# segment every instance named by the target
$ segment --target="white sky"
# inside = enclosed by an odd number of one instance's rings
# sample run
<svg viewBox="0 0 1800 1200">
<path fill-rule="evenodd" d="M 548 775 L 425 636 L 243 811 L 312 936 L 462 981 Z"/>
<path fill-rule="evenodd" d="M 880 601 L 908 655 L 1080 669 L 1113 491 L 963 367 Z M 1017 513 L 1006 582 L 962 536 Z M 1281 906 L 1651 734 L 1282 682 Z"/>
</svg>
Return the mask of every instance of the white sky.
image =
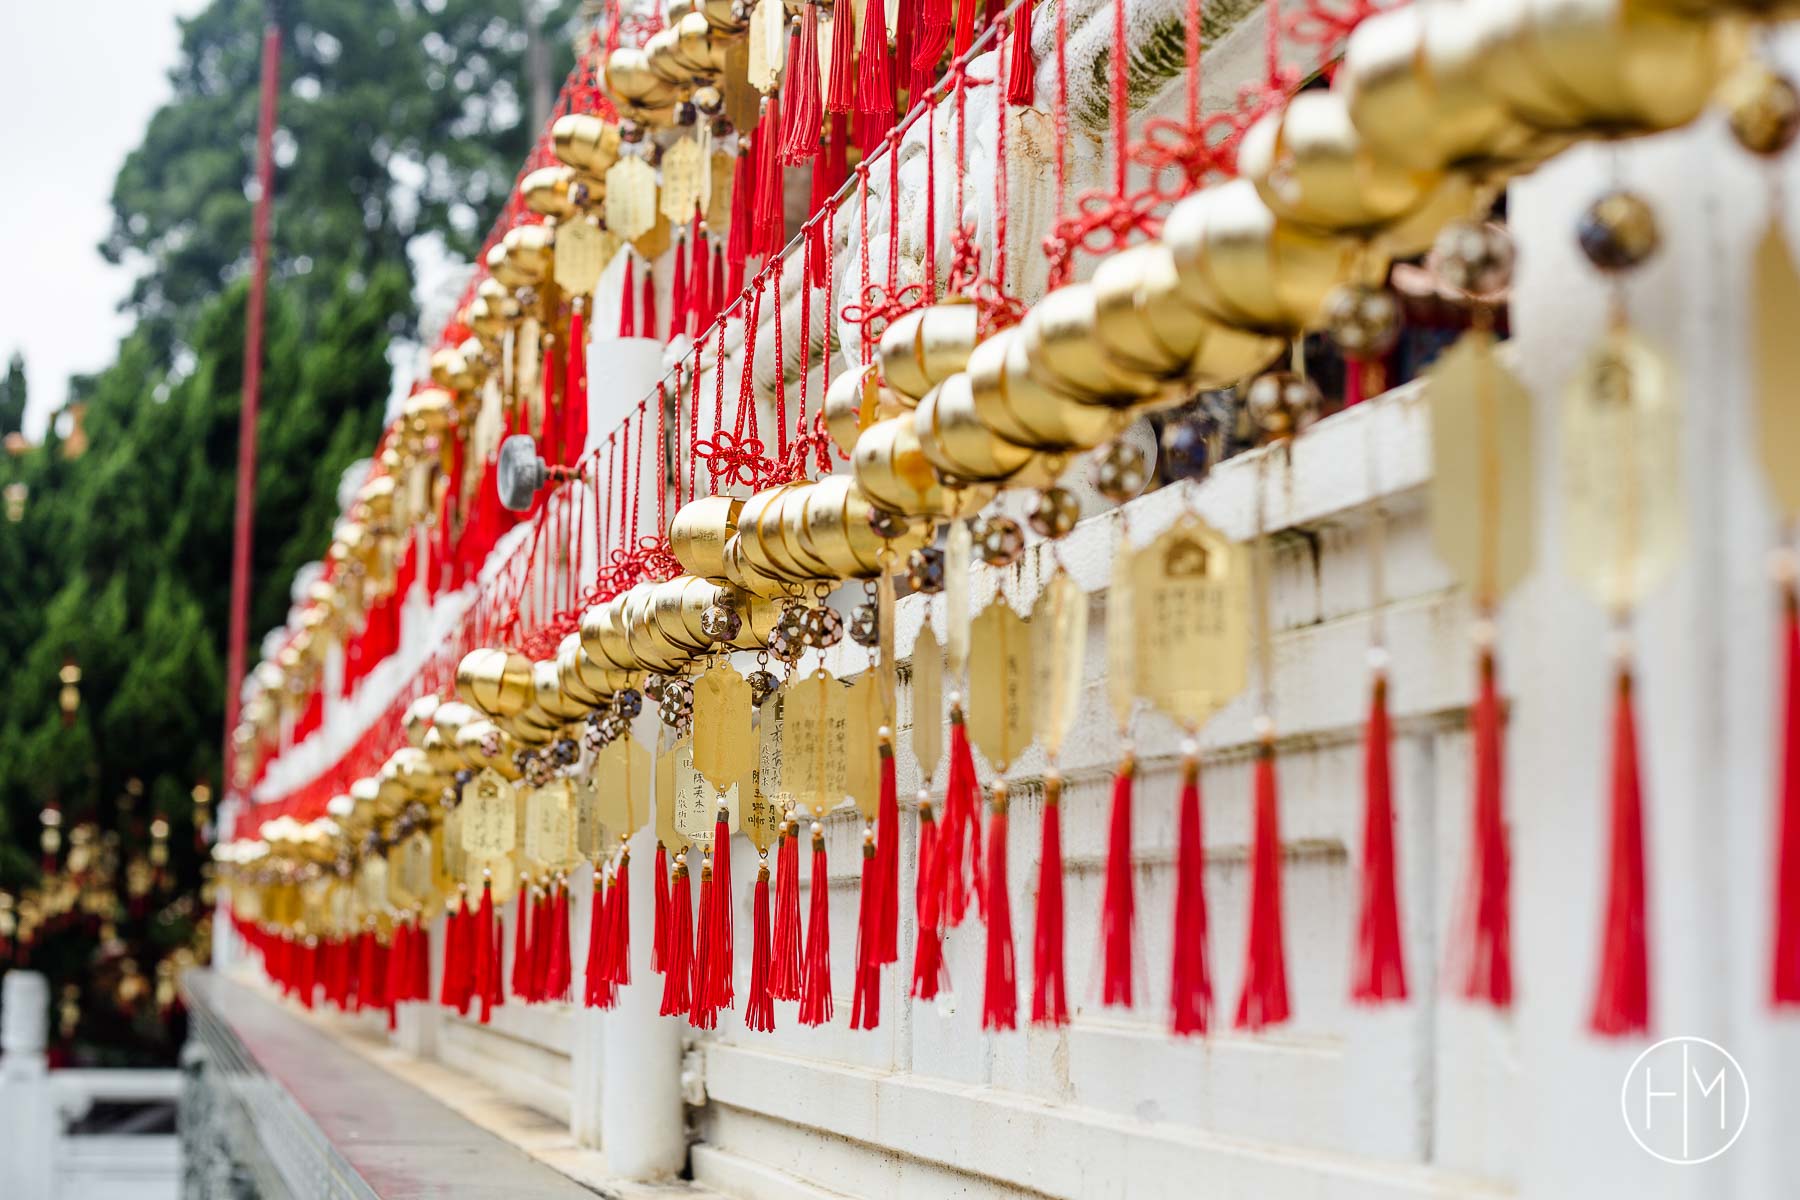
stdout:
<svg viewBox="0 0 1800 1200">
<path fill-rule="evenodd" d="M 0 255 L 9 283 L 0 290 L 0 369 L 16 348 L 26 355 L 30 394 L 27 431 L 37 437 L 48 413 L 64 403 L 69 376 L 108 364 L 130 323 L 114 310 L 128 289 L 130 272 L 109 266 L 95 249 L 109 227 L 111 183 L 126 153 L 137 144 L 151 114 L 171 93 L 166 77 L 180 46 L 175 17 L 199 12 L 206 0 L 0 0 L 0 174 Z"/>
</svg>

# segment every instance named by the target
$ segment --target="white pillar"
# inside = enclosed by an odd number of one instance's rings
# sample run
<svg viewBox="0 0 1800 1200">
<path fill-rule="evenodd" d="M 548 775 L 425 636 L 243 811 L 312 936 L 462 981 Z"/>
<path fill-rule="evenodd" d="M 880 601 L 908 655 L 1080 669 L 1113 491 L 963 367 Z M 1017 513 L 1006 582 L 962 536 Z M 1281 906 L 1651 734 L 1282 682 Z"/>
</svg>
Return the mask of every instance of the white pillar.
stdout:
<svg viewBox="0 0 1800 1200">
<path fill-rule="evenodd" d="M 16 969 L 6 973 L 0 999 L 0 1193 L 14 1200 L 50 1200 L 53 1194 L 56 1144 L 60 1134 L 57 1111 L 50 1089 L 46 1055 L 48 1024 L 49 992 L 46 977 L 36 972 Z"/>
</svg>

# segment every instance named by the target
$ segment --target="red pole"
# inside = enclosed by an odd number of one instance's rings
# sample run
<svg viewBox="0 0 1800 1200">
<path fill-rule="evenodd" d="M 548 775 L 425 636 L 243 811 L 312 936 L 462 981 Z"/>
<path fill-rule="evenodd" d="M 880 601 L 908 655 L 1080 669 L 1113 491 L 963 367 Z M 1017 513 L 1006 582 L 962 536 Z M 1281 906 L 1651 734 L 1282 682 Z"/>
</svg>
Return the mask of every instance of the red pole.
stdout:
<svg viewBox="0 0 1800 1200">
<path fill-rule="evenodd" d="M 238 454 L 229 630 L 224 755 L 226 785 L 234 788 L 235 767 L 232 734 L 239 720 L 241 682 L 245 673 L 259 409 L 267 263 L 273 186 L 272 143 L 276 120 L 281 40 L 279 27 L 270 18 L 263 37 L 257 153 L 258 194 L 255 202 L 251 250 L 253 261 L 248 302 Z"/>
</svg>

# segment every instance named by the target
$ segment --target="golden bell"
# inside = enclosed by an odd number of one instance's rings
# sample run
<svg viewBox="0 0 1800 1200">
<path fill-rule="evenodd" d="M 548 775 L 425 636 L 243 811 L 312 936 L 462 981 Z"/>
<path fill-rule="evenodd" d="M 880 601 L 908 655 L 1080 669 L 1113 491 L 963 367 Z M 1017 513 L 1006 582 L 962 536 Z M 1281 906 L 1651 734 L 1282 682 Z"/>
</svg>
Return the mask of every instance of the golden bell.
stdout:
<svg viewBox="0 0 1800 1200">
<path fill-rule="evenodd" d="M 670 524 L 669 535 L 671 551 L 688 574 L 718 580 L 726 578 L 724 559 L 725 543 L 735 534 L 743 499 L 736 497 L 716 495 L 691 501 L 678 510 Z"/>
<path fill-rule="evenodd" d="M 1165 223 L 1162 240 L 1171 252 L 1182 296 L 1189 302 L 1228 326 L 1286 337 L 1307 327 L 1316 317 L 1332 288 L 1355 277 L 1353 269 L 1360 254 L 1370 274 L 1386 266 L 1353 239 L 1328 237 L 1304 231 L 1275 217 L 1249 180 L 1239 179 L 1195 193 L 1175 206 Z"/>
<path fill-rule="evenodd" d="M 584 653 L 595 666 L 604 671 L 636 671 L 642 667 L 628 651 L 620 618 L 618 597 L 584 610 L 579 622 L 579 632 Z"/>
<path fill-rule="evenodd" d="M 725 67 L 724 40 L 715 41 L 711 35 L 711 26 L 703 14 L 692 12 L 678 19 L 670 18 L 676 33 L 675 51 L 679 61 L 699 79 L 711 79 L 721 74 Z"/>
<path fill-rule="evenodd" d="M 653 610 L 655 582 L 644 582 L 634 586 L 621 596 L 621 622 L 629 652 L 648 670 L 661 673 L 680 673 L 692 658 L 692 651 L 669 640 L 655 623 Z"/>
<path fill-rule="evenodd" d="M 441 436 L 448 431 L 455 408 L 455 400 L 452 394 L 444 389 L 434 387 L 424 389 L 407 398 L 402 407 L 402 413 L 411 432 L 421 436 Z"/>
<path fill-rule="evenodd" d="M 1045 387 L 1030 376 L 1018 326 L 1000 331 L 982 343 L 970 357 L 967 373 L 975 415 L 989 430 L 1017 445 L 1050 450 L 1091 448 L 1115 436 L 1131 419 L 1128 412 L 1081 402 L 1055 389 Z"/>
<path fill-rule="evenodd" d="M 564 725 L 583 719 L 592 708 L 578 702 L 563 691 L 557 661 L 553 658 L 532 663 L 534 707 L 556 725 Z"/>
<path fill-rule="evenodd" d="M 974 512 L 991 499 L 998 489 L 988 485 L 944 486 L 921 449 L 911 413 L 877 421 L 859 437 L 852 458 L 853 473 L 861 493 L 879 508 L 909 516 L 958 517 Z"/>
<path fill-rule="evenodd" d="M 911 522 L 906 533 L 888 544 L 876 533 L 869 520 L 874 509 L 849 475 L 828 475 L 807 491 L 801 504 L 802 520 L 801 539 L 809 555 L 826 564 L 835 578 L 876 578 L 912 551 L 929 543 L 934 529 L 930 521 Z"/>
<path fill-rule="evenodd" d="M 433 352 L 430 359 L 430 372 L 433 382 L 439 387 L 458 393 L 473 391 L 479 383 L 476 372 L 460 348 L 442 347 Z"/>
<path fill-rule="evenodd" d="M 521 712 L 531 701 L 533 694 L 532 663 L 522 655 L 500 649 L 484 648 L 468 652 L 459 663 L 456 674 L 457 693 L 462 700 L 490 717 L 507 718 Z"/>
<path fill-rule="evenodd" d="M 744 561 L 753 569 L 767 576 L 793 582 L 807 582 L 814 576 L 791 555 L 782 535 L 781 507 L 789 493 L 811 486 L 810 481 L 795 481 L 755 493 L 746 500 L 739 514 L 737 535 Z"/>
<path fill-rule="evenodd" d="M 677 88 L 688 86 L 694 82 L 694 72 L 681 58 L 679 54 L 677 30 L 671 27 L 661 30 L 651 36 L 644 44 L 644 51 L 649 69 L 658 78 L 670 86 Z"/>
<path fill-rule="evenodd" d="M 1054 290 L 1037 303 L 1020 323 L 1020 334 L 1029 373 L 1042 385 L 1091 403 L 1122 405 L 1147 401 L 1161 392 L 1163 384 L 1153 376 L 1131 369 L 1101 352 L 1097 340 L 1094 290 L 1090 283 L 1077 283 Z"/>
<path fill-rule="evenodd" d="M 747 27 L 746 23 L 738 19 L 736 12 L 736 4 L 731 0 L 699 0 L 698 8 L 711 28 L 727 34 L 743 33 Z"/>
<path fill-rule="evenodd" d="M 500 244 L 505 250 L 506 266 L 512 274 L 511 280 L 496 273 L 496 278 L 515 287 L 535 286 L 549 279 L 553 268 L 554 244 L 554 231 L 548 224 L 517 225 L 504 235 Z"/>
<path fill-rule="evenodd" d="M 510 718 L 497 719 L 497 724 L 511 733 L 520 744 L 529 747 L 543 747 L 556 740 L 564 722 L 542 711 L 534 704 Z"/>
<path fill-rule="evenodd" d="M 1347 111 L 1363 143 L 1377 156 L 1402 168 L 1429 170 L 1454 167 L 1504 174 L 1540 160 L 1556 147 L 1516 118 L 1498 96 L 1484 85 L 1472 6 L 1436 4 L 1405 5 L 1370 17 L 1352 33 L 1332 91 L 1344 94 Z"/>
<path fill-rule="evenodd" d="M 356 499 L 365 506 L 372 522 L 378 525 L 384 523 L 393 515 L 397 481 L 390 475 L 379 475 L 368 479 L 356 493 Z"/>
<path fill-rule="evenodd" d="M 373 821 L 377 815 L 381 782 L 376 776 L 366 776 L 354 780 L 348 788 L 348 793 L 353 803 L 353 812 L 357 820 L 365 825 Z"/>
<path fill-rule="evenodd" d="M 806 537 L 806 500 L 815 489 L 815 485 L 785 498 L 780 510 L 779 534 L 787 556 L 796 562 L 809 580 L 834 582 L 842 578 L 830 563 L 813 552 Z"/>
<path fill-rule="evenodd" d="M 1343 94 L 1314 90 L 1293 95 L 1284 107 L 1259 119 L 1244 136 L 1237 156 L 1240 176 L 1252 180 L 1264 202 L 1277 217 L 1328 232 L 1369 231 L 1392 222 L 1419 206 L 1438 180 L 1437 171 L 1402 168 L 1371 151 L 1351 121 Z"/>
<path fill-rule="evenodd" d="M 892 392 L 881 386 L 878 366 L 874 362 L 863 366 L 854 366 L 836 376 L 828 387 L 824 404 L 824 418 L 827 431 L 835 445 L 846 455 L 852 452 L 857 437 L 875 420 L 903 412 L 903 406 Z"/>
<path fill-rule="evenodd" d="M 647 50 L 621 47 L 608 54 L 604 82 L 607 91 L 620 106 L 638 110 L 650 110 L 663 108 L 673 104 L 677 96 L 672 81 L 653 69 Z"/>
<path fill-rule="evenodd" d="M 1172 256 L 1166 245 L 1152 241 L 1107 257 L 1093 275 L 1096 340 L 1102 352 L 1116 361 L 1147 374 L 1186 381 L 1190 387 L 1208 388 L 1233 385 L 1264 367 L 1282 352 L 1282 340 L 1224 325 L 1188 303 L 1182 295 Z M 1116 427 L 1103 436 L 1114 436 Z"/>
<path fill-rule="evenodd" d="M 1718 21 L 1684 16 L 1643 0 L 1484 0 L 1469 17 L 1479 29 L 1484 82 L 1524 121 L 1545 130 L 1617 134 L 1653 132 L 1686 124 L 1704 110 L 1724 69 Z"/>
<path fill-rule="evenodd" d="M 981 423 L 976 414 L 968 375 L 960 372 L 949 377 L 924 397 L 912 415 L 915 435 L 926 458 L 944 477 L 964 482 L 1003 482 L 1015 474 L 1033 458 L 1033 450 L 1011 443 Z"/>
<path fill-rule="evenodd" d="M 717 596 L 718 586 L 692 575 L 681 575 L 654 585 L 650 598 L 650 618 L 654 628 L 668 644 L 692 654 L 703 654 L 710 650 L 712 643 L 700 627 L 700 616 Z"/>
<path fill-rule="evenodd" d="M 620 136 L 618 126 L 607 122 L 593 112 L 560 116 L 552 125 L 551 134 L 555 155 L 562 163 L 581 173 L 585 180 L 599 181 L 619 157 Z"/>
<path fill-rule="evenodd" d="M 415 747 L 422 746 L 425 733 L 433 726 L 433 719 L 441 699 L 434 693 L 427 693 L 414 699 L 403 712 L 402 725 L 409 744 Z"/>
<path fill-rule="evenodd" d="M 765 574 L 749 565 L 743 558 L 741 538 L 735 534 L 726 541 L 723 557 L 726 579 L 734 586 L 754 596 L 770 599 L 778 599 L 789 594 L 791 585 L 786 581 Z"/>
<path fill-rule="evenodd" d="M 578 212 L 570 193 L 576 178 L 576 170 L 566 165 L 552 165 L 532 171 L 525 175 L 520 184 L 520 193 L 527 207 L 538 214 L 557 219 L 568 217 Z"/>
<path fill-rule="evenodd" d="M 632 685 L 630 672 L 601 669 L 583 650 L 579 633 L 571 633 L 560 642 L 556 658 L 556 664 L 561 685 L 566 695 L 592 710 L 603 707 L 615 692 Z"/>
<path fill-rule="evenodd" d="M 518 746 L 510 734 L 490 720 L 480 719 L 462 726 L 455 736 L 454 747 L 471 769 L 492 769 L 506 779 L 517 780 L 521 774 L 513 758 Z M 487 752 L 490 745 L 494 752 Z"/>
<path fill-rule="evenodd" d="M 963 369 L 978 340 L 979 311 L 971 302 L 950 300 L 905 314 L 890 324 L 878 344 L 884 383 L 900 397 L 902 402 L 915 401 L 949 375 Z"/>
</svg>

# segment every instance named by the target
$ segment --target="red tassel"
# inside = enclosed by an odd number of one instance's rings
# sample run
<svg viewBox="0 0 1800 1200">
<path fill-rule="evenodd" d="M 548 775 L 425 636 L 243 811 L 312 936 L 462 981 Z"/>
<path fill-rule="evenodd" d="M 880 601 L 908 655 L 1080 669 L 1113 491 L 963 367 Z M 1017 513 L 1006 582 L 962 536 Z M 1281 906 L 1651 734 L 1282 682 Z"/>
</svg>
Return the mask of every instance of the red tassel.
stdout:
<svg viewBox="0 0 1800 1200">
<path fill-rule="evenodd" d="M 430 978 L 431 938 L 429 928 L 425 925 L 421 914 L 418 923 L 414 926 L 412 936 L 412 962 L 413 974 L 406 999 L 428 1003 L 431 995 Z"/>
<path fill-rule="evenodd" d="M 1007 801 L 1006 786 L 1003 780 L 995 784 L 988 834 L 986 893 L 987 940 L 985 985 L 982 1024 L 983 1029 L 1011 1030 L 1016 1026 L 1017 986 L 1011 925 L 1007 851 Z"/>
<path fill-rule="evenodd" d="M 392 933 L 385 981 L 385 1007 L 389 1009 L 391 1019 L 395 1006 L 406 998 L 404 992 L 411 979 L 411 952 L 410 927 L 405 921 L 395 923 Z"/>
<path fill-rule="evenodd" d="M 583 306 L 579 301 L 573 306 L 569 326 L 569 344 L 566 367 L 567 374 L 564 395 L 564 434 L 565 464 L 572 465 L 579 461 L 584 453 L 588 427 L 588 391 L 586 361 L 586 335 Z"/>
<path fill-rule="evenodd" d="M 317 940 L 308 938 L 300 947 L 297 986 L 300 1002 L 304 1008 L 311 1010 L 314 1006 L 314 995 L 316 988 L 318 948 Z"/>
<path fill-rule="evenodd" d="M 529 984 L 531 988 L 530 1003 L 542 1003 L 552 998 L 555 926 L 555 898 L 554 885 L 546 878 L 533 906 L 530 952 L 531 958 Z"/>
<path fill-rule="evenodd" d="M 1013 106 L 1030 107 L 1034 102 L 1034 82 L 1035 70 L 1031 50 L 1031 19 L 1032 5 L 1029 1 L 1019 6 L 1013 23 L 1010 50 L 1010 63 L 1007 94 L 1007 101 Z"/>
<path fill-rule="evenodd" d="M 1134 884 L 1132 861 L 1132 810 L 1135 761 L 1128 753 L 1120 764 L 1114 776 L 1101 921 L 1103 976 L 1103 1004 L 1130 1007 L 1133 1002 L 1133 956 Z"/>
<path fill-rule="evenodd" d="M 493 968 L 491 979 L 492 994 L 489 998 L 493 1007 L 504 1007 L 506 998 L 501 976 L 504 957 L 504 936 L 503 923 L 497 916 L 493 922 L 491 939 Z"/>
<path fill-rule="evenodd" d="M 884 729 L 879 750 L 879 793 L 876 835 L 878 904 L 875 924 L 874 961 L 881 965 L 897 962 L 898 956 L 899 821 L 895 761 L 890 731 Z"/>
<path fill-rule="evenodd" d="M 675 256 L 672 280 L 670 334 L 671 341 L 678 333 L 690 331 L 690 318 L 697 306 L 691 301 L 688 284 L 689 273 L 687 239 L 678 236 L 676 240 Z M 696 257 L 702 254 L 697 248 Z M 694 229 L 697 229 L 697 215 Z"/>
<path fill-rule="evenodd" d="M 829 956 L 829 885 L 824 837 L 815 827 L 812 839 L 812 854 L 810 912 L 804 954 L 804 969 L 801 980 L 799 1020 L 802 1025 L 817 1026 L 830 1021 L 833 1010 Z"/>
<path fill-rule="evenodd" d="M 635 315 L 634 256 L 627 252 L 624 265 L 621 298 L 619 336 L 623 338 L 636 336 L 637 330 Z"/>
<path fill-rule="evenodd" d="M 658 337 L 658 327 L 656 296 L 652 266 L 647 262 L 642 283 L 641 331 L 643 336 L 653 338 Z"/>
<path fill-rule="evenodd" d="M 711 954 L 708 970 L 710 983 L 709 1002 L 716 1008 L 732 1007 L 735 999 L 734 978 L 735 972 L 733 895 L 731 872 L 730 833 L 726 811 L 722 807 L 716 818 L 714 834 L 713 877 L 714 882 L 712 905 L 709 921 L 713 928 Z"/>
<path fill-rule="evenodd" d="M 516 998 L 529 1002 L 532 998 L 533 964 L 530 922 L 530 882 L 528 877 L 521 876 L 514 914 L 514 953 L 510 979 L 510 992 Z"/>
<path fill-rule="evenodd" d="M 669 912 L 670 899 L 668 857 L 666 847 L 659 841 L 657 847 L 654 865 L 654 895 L 652 969 L 660 974 L 666 972 L 668 960 Z"/>
<path fill-rule="evenodd" d="M 470 932 L 475 948 L 473 977 L 476 997 L 480 1000 L 479 1018 L 482 1024 L 488 1023 L 492 1009 L 500 992 L 500 966 L 497 941 L 498 931 L 495 927 L 491 881 L 484 880 L 483 892 L 474 923 Z"/>
<path fill-rule="evenodd" d="M 631 982 L 630 959 L 630 856 L 628 847 L 622 847 L 618 863 L 614 874 L 608 903 L 610 980 L 614 985 L 624 986 Z"/>
<path fill-rule="evenodd" d="M 704 241 L 697 239 L 692 263 L 689 293 L 691 312 L 687 315 L 691 322 L 692 336 L 697 339 L 703 334 L 711 323 L 709 269 L 709 260 Z"/>
<path fill-rule="evenodd" d="M 894 118 L 894 88 L 884 4 L 876 4 L 871 1 L 865 9 L 858 68 L 857 111 L 878 119 L 882 133 Z"/>
<path fill-rule="evenodd" d="M 358 937 L 358 960 L 356 973 L 357 989 L 355 1009 L 359 1012 L 378 1007 L 382 996 L 376 964 L 376 937 L 372 931 L 365 929 Z M 285 969 L 282 982 L 288 982 L 292 977 Z"/>
<path fill-rule="evenodd" d="M 785 241 L 784 182 L 781 131 L 783 127 L 783 99 L 778 91 L 768 97 L 756 144 L 759 156 L 753 172 L 756 186 L 752 211 L 750 255 L 768 255 L 778 253 Z"/>
<path fill-rule="evenodd" d="M 1647 956 L 1646 873 L 1641 786 L 1633 701 L 1633 682 L 1630 667 L 1621 665 L 1617 680 L 1611 789 L 1608 880 L 1600 973 L 1591 1020 L 1592 1031 L 1607 1037 L 1648 1032 L 1650 1006 Z"/>
<path fill-rule="evenodd" d="M 879 856 L 872 831 L 865 831 L 859 905 L 856 952 L 854 970 L 853 1005 L 850 1026 L 854 1031 L 878 1028 L 880 1018 L 881 969 L 876 959 L 877 926 L 881 904 Z"/>
<path fill-rule="evenodd" d="M 459 908 L 452 910 L 446 920 L 445 961 L 440 993 L 440 1003 L 447 1008 L 452 1008 L 466 1014 L 472 987 L 472 961 L 465 951 L 467 943 L 466 932 L 473 919 L 469 911 L 466 888 L 462 894 Z"/>
<path fill-rule="evenodd" d="M 548 999 L 567 1004 L 572 998 L 572 952 L 570 943 L 569 894 L 566 881 L 559 879 L 553 904 L 551 963 L 549 977 Z"/>
<path fill-rule="evenodd" d="M 664 964 L 664 986 L 660 1014 L 677 1016 L 686 1015 L 690 1007 L 693 944 L 691 887 L 684 857 L 678 854 L 669 899 L 668 933 Z"/>
<path fill-rule="evenodd" d="M 1034 926 L 1032 1022 L 1039 1025 L 1062 1026 L 1069 1022 L 1064 972 L 1064 920 L 1063 865 L 1060 825 L 1061 778 L 1052 772 L 1045 780 L 1045 804 L 1042 825 L 1037 903 Z"/>
<path fill-rule="evenodd" d="M 1776 1007 L 1800 1004 L 1800 604 L 1792 582 L 1784 587 L 1783 637 L 1786 657 L 1785 700 L 1781 729 L 1782 760 L 1778 817 L 1779 829 L 1772 1000 Z"/>
<path fill-rule="evenodd" d="M 937 847 L 939 833 L 929 799 L 922 796 L 920 803 L 920 821 L 918 875 L 915 885 L 915 922 L 917 931 L 911 995 L 923 999 L 935 998 L 939 990 L 943 969 L 941 914 L 942 908 L 941 856 Z"/>
<path fill-rule="evenodd" d="M 1204 885 L 1204 843 L 1198 759 L 1190 754 L 1183 762 L 1182 784 L 1178 804 L 1177 874 L 1171 982 L 1172 1029 L 1177 1035 L 1206 1034 L 1211 1023 L 1213 995 L 1209 964 L 1208 923 Z"/>
<path fill-rule="evenodd" d="M 958 0 L 954 30 L 953 57 L 957 59 L 963 59 L 973 45 L 975 28 L 976 0 Z"/>
<path fill-rule="evenodd" d="M 1254 823 L 1250 867 L 1250 916 L 1246 968 L 1235 1020 L 1237 1028 L 1257 1030 L 1286 1021 L 1290 1013 L 1286 976 L 1281 904 L 1281 845 L 1278 821 L 1275 753 L 1272 739 L 1265 737 L 1254 766 Z"/>
<path fill-rule="evenodd" d="M 711 975 L 716 929 L 712 918 L 714 887 L 711 863 L 709 858 L 703 861 L 699 901 L 699 918 L 693 962 L 688 1019 L 691 1026 L 702 1029 L 715 1029 L 718 1007 L 712 1001 L 716 984 Z"/>
<path fill-rule="evenodd" d="M 584 1005 L 590 1008 L 610 1009 L 616 1002 L 617 992 L 611 981 L 612 968 L 607 959 L 611 944 L 608 935 L 610 915 L 604 883 L 604 872 L 597 864 L 594 871 L 589 933 L 589 944 L 585 970 Z"/>
<path fill-rule="evenodd" d="M 715 243 L 712 250 L 711 281 L 711 291 L 706 323 L 709 327 L 716 320 L 725 307 L 725 273 L 723 253 L 720 247 Z"/>
<path fill-rule="evenodd" d="M 732 198 L 726 256 L 736 274 L 741 276 L 747 259 L 755 252 L 753 238 L 757 190 L 756 170 L 762 144 L 776 139 L 775 127 L 764 118 L 751 136 L 750 144 L 746 145 L 741 141 L 733 167 Z"/>
<path fill-rule="evenodd" d="M 831 36 L 831 58 L 828 84 L 825 100 L 825 111 L 832 113 L 847 113 L 855 109 L 858 97 L 855 69 L 856 36 L 854 7 L 845 0 L 839 0 L 834 7 Z"/>
<path fill-rule="evenodd" d="M 809 3 L 804 6 L 801 22 L 790 40 L 787 74 L 782 90 L 783 117 L 780 162 L 786 165 L 803 165 L 816 155 L 823 114 L 820 92 L 820 67 L 817 50 L 819 17 L 816 4 Z"/>
<path fill-rule="evenodd" d="M 914 72 L 913 99 L 916 103 L 924 93 L 916 81 L 922 76 L 929 83 L 930 77 L 935 74 L 937 64 L 949 42 L 953 21 L 951 0 L 922 0 L 919 16 L 919 33 L 911 66 Z"/>
<path fill-rule="evenodd" d="M 970 910 L 971 894 L 977 906 L 983 903 L 986 889 L 982 877 L 979 787 L 960 705 L 951 705 L 951 739 L 943 822 L 937 848 L 942 864 L 942 915 L 947 927 L 958 926 Z"/>
<path fill-rule="evenodd" d="M 1398 909 L 1396 853 L 1390 767 L 1390 733 L 1385 676 L 1379 672 L 1374 676 L 1365 743 L 1365 800 L 1363 856 L 1357 943 L 1352 962 L 1352 999 L 1365 1003 L 1404 1000 L 1407 995 Z"/>
<path fill-rule="evenodd" d="M 1502 715 L 1497 695 L 1493 653 L 1485 649 L 1480 656 L 1478 692 L 1471 716 L 1474 786 L 1470 862 L 1461 909 L 1467 931 L 1455 949 L 1456 957 L 1450 965 L 1450 974 L 1459 992 L 1467 999 L 1487 1002 L 1503 1010 L 1510 1007 L 1513 994 L 1510 931 L 1510 864 L 1504 812 L 1503 770 L 1504 754 Z"/>
<path fill-rule="evenodd" d="M 767 1032 L 775 1028 L 772 991 L 770 985 L 771 963 L 771 928 L 769 867 L 765 857 L 759 864 L 753 900 L 753 953 L 745 1016 L 745 1026 L 752 1031 Z"/>
<path fill-rule="evenodd" d="M 778 845 L 773 938 L 773 955 L 770 980 L 771 995 L 776 999 L 798 1001 L 801 994 L 801 960 L 803 951 L 799 898 L 798 825 L 792 822 L 784 822 Z"/>
</svg>

